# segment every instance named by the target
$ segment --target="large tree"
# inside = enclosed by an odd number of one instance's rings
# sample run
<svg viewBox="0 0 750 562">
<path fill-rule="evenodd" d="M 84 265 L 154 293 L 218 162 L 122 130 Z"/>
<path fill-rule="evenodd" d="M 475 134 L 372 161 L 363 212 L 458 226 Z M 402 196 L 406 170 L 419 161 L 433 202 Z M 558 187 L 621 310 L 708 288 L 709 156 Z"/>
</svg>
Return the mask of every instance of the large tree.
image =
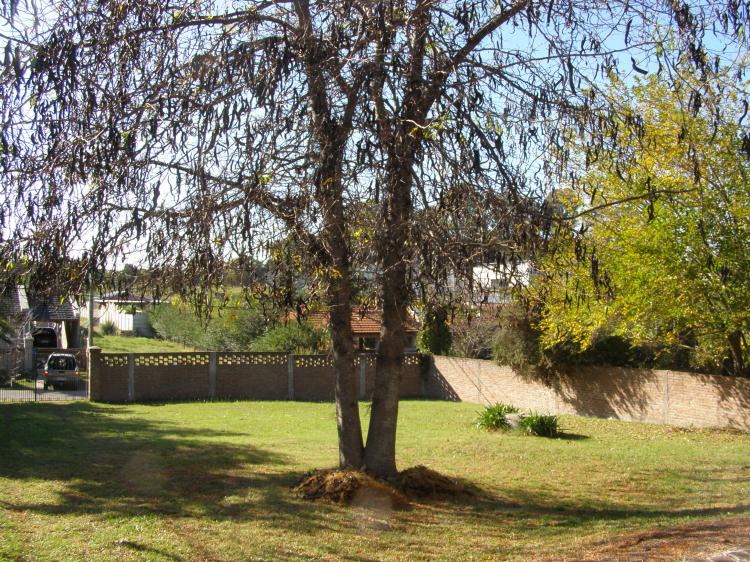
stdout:
<svg viewBox="0 0 750 562">
<path fill-rule="evenodd" d="M 602 157 L 591 163 L 584 179 L 596 192 L 594 204 L 573 196 L 566 201 L 572 215 L 583 205 L 590 208 L 579 220 L 577 235 L 557 240 L 559 251 L 547 257 L 544 277 L 539 277 L 545 308 L 542 326 L 547 347 L 571 340 L 586 349 L 598 335 L 620 335 L 636 343 L 666 349 L 682 348 L 691 353 L 693 366 L 747 376 L 750 359 L 750 163 L 747 132 L 734 123 L 720 124 L 711 123 L 711 107 L 718 104 L 739 118 L 745 110 L 734 96 L 719 98 L 697 106 L 689 88 L 689 77 L 680 91 L 672 91 L 661 81 L 651 78 L 630 89 L 618 84 L 617 97 L 624 108 L 623 117 L 638 115 L 642 120 L 643 133 L 633 152 L 616 157 Z"/>
<path fill-rule="evenodd" d="M 161 3 L 154 0 L 39 4 L 5 2 L 5 64 L 2 83 L 3 270 L 77 290 L 85 284 L 87 273 L 136 248 L 156 285 L 169 285 L 189 295 L 199 309 L 221 281 L 225 263 L 256 259 L 269 242 L 290 236 L 303 247 L 308 269 L 322 280 L 331 317 L 341 463 L 385 475 L 394 473 L 399 381 L 404 347 L 404 325 L 416 275 L 468 269 L 473 259 L 531 251 L 551 225 L 543 193 L 569 170 L 571 133 L 598 150 L 610 150 L 619 143 L 609 134 L 618 109 L 597 90 L 600 76 L 668 66 L 667 42 L 677 41 L 710 83 L 716 69 L 730 60 L 726 53 L 714 62 L 708 49 L 724 39 L 741 35 L 748 18 L 747 6 L 734 2 L 714 7 L 673 3 L 635 2 L 430 1 L 312 2 L 301 0 Z M 378 274 L 384 321 L 367 444 L 362 443 L 349 319 L 355 269 L 369 267 Z M 359 233 L 347 219 L 368 206 L 379 218 L 372 251 L 360 251 Z M 416 247 L 430 257 L 431 267 L 420 267 Z"/>
</svg>

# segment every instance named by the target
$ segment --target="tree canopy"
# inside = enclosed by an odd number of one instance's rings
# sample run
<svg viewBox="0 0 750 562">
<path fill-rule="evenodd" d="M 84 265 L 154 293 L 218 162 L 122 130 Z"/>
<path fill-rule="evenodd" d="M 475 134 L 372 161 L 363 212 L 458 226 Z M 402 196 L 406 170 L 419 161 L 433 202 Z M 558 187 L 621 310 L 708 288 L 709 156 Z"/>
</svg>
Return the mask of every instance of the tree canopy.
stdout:
<svg viewBox="0 0 750 562">
<path fill-rule="evenodd" d="M 583 205 L 597 209 L 579 218 L 577 236 L 560 242 L 560 252 L 547 260 L 547 269 L 552 275 L 542 281 L 546 302 L 543 324 L 547 346 L 571 340 L 587 347 L 596 336 L 616 334 L 634 341 L 668 349 L 676 346 L 691 350 L 693 366 L 747 375 L 748 352 L 746 337 L 750 328 L 750 160 L 746 152 L 746 131 L 735 123 L 716 124 L 692 99 L 689 87 L 673 91 L 654 77 L 630 89 L 618 87 L 618 102 L 624 107 L 623 118 L 638 114 L 644 131 L 632 152 L 619 158 L 604 157 L 590 163 L 586 179 L 593 190 L 589 200 L 572 197 L 565 202 L 571 214 Z M 743 104 L 730 96 L 722 101 L 725 111 L 741 118 Z"/>
</svg>

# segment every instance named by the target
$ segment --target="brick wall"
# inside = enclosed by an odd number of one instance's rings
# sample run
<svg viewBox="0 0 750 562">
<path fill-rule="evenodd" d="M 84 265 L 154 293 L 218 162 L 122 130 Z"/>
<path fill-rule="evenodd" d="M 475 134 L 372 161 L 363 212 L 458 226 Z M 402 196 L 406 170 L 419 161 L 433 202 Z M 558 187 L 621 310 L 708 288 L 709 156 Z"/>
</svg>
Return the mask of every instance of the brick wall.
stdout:
<svg viewBox="0 0 750 562">
<path fill-rule="evenodd" d="M 499 366 L 490 361 L 444 357 L 434 357 L 433 369 L 426 389 L 426 396 L 486 404 L 498 402 L 510 403 L 520 408 L 558 414 L 571 414 L 668 424 L 677 426 L 718 427 L 732 427 L 750 430 L 750 380 L 724 376 L 702 375 L 674 371 L 601 367 L 582 367 L 567 371 L 549 380 L 533 375 L 523 376 L 504 366 Z"/>
<path fill-rule="evenodd" d="M 90 349 L 91 376 L 90 395 L 92 400 L 111 402 L 210 399 L 296 400 L 317 401 L 333 401 L 335 382 L 332 358 L 326 355 L 289 355 L 276 353 L 235 353 L 213 352 L 159 353 L 103 353 L 96 347 Z M 401 397 L 417 397 L 423 395 L 423 380 L 419 354 L 407 354 L 405 361 L 401 384 Z M 375 360 L 373 355 L 360 355 L 357 360 L 357 373 L 361 399 L 370 398 L 374 383 Z"/>
</svg>

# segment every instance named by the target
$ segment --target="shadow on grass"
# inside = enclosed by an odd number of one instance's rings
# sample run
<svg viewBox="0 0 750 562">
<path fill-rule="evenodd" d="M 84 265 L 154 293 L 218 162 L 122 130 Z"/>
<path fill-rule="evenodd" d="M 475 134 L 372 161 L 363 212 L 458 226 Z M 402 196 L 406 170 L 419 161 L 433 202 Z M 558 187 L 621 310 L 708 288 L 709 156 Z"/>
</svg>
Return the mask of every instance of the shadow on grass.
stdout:
<svg viewBox="0 0 750 562">
<path fill-rule="evenodd" d="M 215 521 L 258 521 L 297 533 L 340 532 L 344 523 L 328 515 L 340 508 L 296 499 L 288 490 L 302 475 L 288 456 L 251 445 L 247 434 L 201 428 L 198 420 L 191 427 L 164 420 L 152 421 L 141 407 L 136 416 L 131 408 L 82 402 L 63 404 L 16 404 L 3 406 L 0 433 L 0 476 L 17 482 L 19 491 L 28 483 L 30 492 L 1 496 L 0 509 L 56 516 L 88 514 L 97 517 L 153 515 L 203 518 Z M 489 532 L 509 522 L 515 527 L 547 525 L 556 527 L 555 532 L 568 533 L 587 528 L 594 522 L 621 521 L 660 522 L 685 518 L 750 513 L 750 504 L 738 502 L 734 507 L 687 508 L 609 503 L 592 493 L 590 498 L 576 502 L 562 501 L 549 491 L 512 482 L 497 495 L 463 480 L 474 495 L 440 502 L 417 502 L 419 509 L 399 516 L 407 529 L 426 515 L 422 510 L 444 513 L 448 519 Z M 57 496 L 51 500 L 45 493 L 37 499 L 31 486 L 41 480 L 53 480 Z M 140 543 L 127 541 L 119 546 L 146 555 L 168 556 Z M 565 434 L 564 439 L 586 439 L 585 435 Z"/>
<path fill-rule="evenodd" d="M 156 423 L 143 416 L 135 416 L 126 408 L 80 402 L 65 404 L 16 404 L 3 406 L 3 424 L 0 430 L 0 477 L 23 481 L 56 480 L 57 501 L 34 501 L 34 495 L 21 495 L 19 500 L 0 500 L 0 507 L 13 511 L 31 511 L 49 515 L 82 514 L 131 516 L 153 514 L 180 517 L 207 517 L 213 520 L 269 520 L 279 525 L 309 529 L 328 529 L 319 513 L 324 507 L 304 504 L 287 492 L 303 472 L 289 469 L 287 456 L 247 444 L 247 436 L 239 433 L 183 426 L 160 419 Z M 245 438 L 237 445 L 226 442 L 239 437 Z"/>
<path fill-rule="evenodd" d="M 507 487 L 500 496 L 465 482 L 473 493 L 473 497 L 467 497 L 462 506 L 455 506 L 462 511 L 461 518 L 479 526 L 494 514 L 513 517 L 516 522 L 528 521 L 532 525 L 543 524 L 558 528 L 562 533 L 577 529 L 588 528 L 591 524 L 605 522 L 621 522 L 629 520 L 643 522 L 661 522 L 672 520 L 677 524 L 678 520 L 693 518 L 697 519 L 733 515 L 750 516 L 750 502 L 744 502 L 731 506 L 723 506 L 667 509 L 645 505 L 623 505 L 611 504 L 592 497 L 589 501 L 578 503 L 562 502 L 553 495 L 537 489 L 529 490 L 522 487 Z M 454 506 L 446 505 L 442 506 L 451 510 Z"/>
<path fill-rule="evenodd" d="M 581 441 L 590 439 L 590 437 L 586 435 L 579 434 L 561 431 L 553 438 L 557 439 L 575 441 Z"/>
</svg>

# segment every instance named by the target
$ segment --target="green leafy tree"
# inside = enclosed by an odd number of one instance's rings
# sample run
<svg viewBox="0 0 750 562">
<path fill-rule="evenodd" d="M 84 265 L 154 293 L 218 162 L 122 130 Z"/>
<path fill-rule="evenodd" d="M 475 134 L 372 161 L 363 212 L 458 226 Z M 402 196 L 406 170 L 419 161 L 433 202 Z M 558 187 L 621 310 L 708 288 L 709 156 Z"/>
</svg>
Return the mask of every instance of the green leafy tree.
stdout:
<svg viewBox="0 0 750 562">
<path fill-rule="evenodd" d="M 747 134 L 737 125 L 716 125 L 706 114 L 716 103 L 723 103 L 725 111 L 731 111 L 733 100 L 700 100 L 687 81 L 683 90 L 674 93 L 656 79 L 650 79 L 619 95 L 618 102 L 626 108 L 621 119 L 640 123 L 642 130 L 633 151 L 616 160 L 585 151 L 582 157 L 588 162 L 587 193 L 570 191 L 558 198 L 574 217 L 582 207 L 590 209 L 576 220 L 576 235 L 561 242 L 542 268 L 548 275 L 540 282 L 547 305 L 542 322 L 544 346 L 553 347 L 569 340 L 586 349 L 601 334 L 621 335 L 636 344 L 646 343 L 667 348 L 690 348 L 692 366 L 748 375 L 748 333 L 750 329 L 750 171 L 747 154 Z"/>
<path fill-rule="evenodd" d="M 160 304 L 149 311 L 149 318 L 153 328 L 159 336 L 199 350 L 240 351 L 249 351 L 252 342 L 263 334 L 269 323 L 262 309 L 258 306 L 231 304 L 215 311 L 208 320 L 197 315 L 189 307 L 176 304 Z"/>
</svg>

